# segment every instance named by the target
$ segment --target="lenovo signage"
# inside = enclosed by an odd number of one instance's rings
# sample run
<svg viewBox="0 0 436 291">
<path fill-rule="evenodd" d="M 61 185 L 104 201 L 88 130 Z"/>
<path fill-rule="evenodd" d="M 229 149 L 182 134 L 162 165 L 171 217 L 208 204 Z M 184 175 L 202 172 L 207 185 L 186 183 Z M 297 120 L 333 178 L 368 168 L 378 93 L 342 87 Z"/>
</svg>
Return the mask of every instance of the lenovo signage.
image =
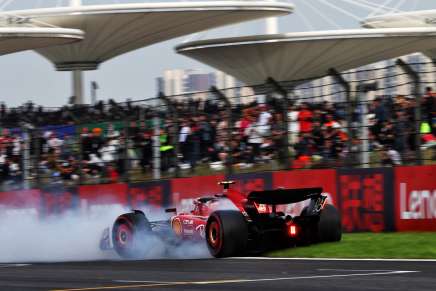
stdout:
<svg viewBox="0 0 436 291">
<path fill-rule="evenodd" d="M 396 228 L 400 231 L 436 231 L 436 166 L 423 166 L 419 167 L 400 167 L 395 170 L 396 185 L 395 189 L 396 195 Z"/>
</svg>

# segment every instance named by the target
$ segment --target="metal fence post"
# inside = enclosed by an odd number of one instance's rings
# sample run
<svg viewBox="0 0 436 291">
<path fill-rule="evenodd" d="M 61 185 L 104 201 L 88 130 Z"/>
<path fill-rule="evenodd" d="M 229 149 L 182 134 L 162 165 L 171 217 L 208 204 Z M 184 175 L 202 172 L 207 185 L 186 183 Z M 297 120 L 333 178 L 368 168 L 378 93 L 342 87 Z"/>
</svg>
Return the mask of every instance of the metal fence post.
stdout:
<svg viewBox="0 0 436 291">
<path fill-rule="evenodd" d="M 160 122 L 159 113 L 157 110 L 153 118 L 153 147 L 153 178 L 156 179 L 160 179 L 161 177 L 161 163 L 160 146 L 161 148 L 160 139 Z"/>
<path fill-rule="evenodd" d="M 353 136 L 352 123 L 353 109 L 351 97 L 351 87 L 350 85 L 345 79 L 336 69 L 333 68 L 329 69 L 328 74 L 338 83 L 344 88 L 346 96 L 347 109 L 346 112 L 347 132 L 348 136 L 347 143 L 348 152 L 350 153 L 352 146 L 352 140 Z M 347 164 L 350 164 L 351 160 L 347 159 Z"/>
<path fill-rule="evenodd" d="M 22 166 L 22 177 L 24 189 L 29 189 L 29 182 L 30 176 L 29 172 L 30 168 L 30 138 L 29 129 L 28 127 L 24 127 L 23 129 L 22 127 L 23 135 L 23 145 Z"/>
<path fill-rule="evenodd" d="M 224 102 L 226 108 L 227 122 L 228 123 L 227 130 L 227 154 L 226 167 L 227 175 L 232 175 L 233 173 L 233 162 L 231 146 L 231 141 L 233 126 L 232 110 L 232 106 L 230 101 L 217 87 L 213 86 L 211 88 L 211 93 L 213 93 L 220 101 Z"/>
<path fill-rule="evenodd" d="M 123 123 L 124 123 L 124 130 L 123 128 L 124 134 L 124 141 L 123 148 L 124 146 L 123 155 L 123 171 L 122 180 L 125 182 L 129 182 L 129 172 L 130 166 L 129 149 L 129 145 L 130 141 L 129 140 L 129 136 L 130 118 L 126 117 Z"/>
<path fill-rule="evenodd" d="M 414 109 L 415 129 L 415 152 L 418 165 L 422 164 L 421 143 L 420 128 L 422 116 L 421 113 L 421 82 L 419 73 L 415 72 L 412 67 L 401 59 L 397 59 L 396 63 L 407 75 L 411 79 L 413 83 L 413 88 L 412 93 L 415 98 L 416 104 Z"/>
<path fill-rule="evenodd" d="M 171 120 L 170 133 L 169 133 L 173 142 L 174 149 L 175 173 L 175 177 L 180 177 L 179 157 L 180 149 L 179 141 L 178 137 L 179 127 L 178 113 L 177 110 L 174 105 L 164 93 L 160 92 L 158 98 L 162 100 L 166 105 L 168 108 L 168 112 L 170 117 L 169 120 Z"/>
<path fill-rule="evenodd" d="M 41 146 L 41 135 L 42 135 L 40 130 L 37 126 L 33 131 L 32 137 L 34 141 L 33 145 L 33 149 L 34 163 L 33 162 L 34 169 L 35 179 L 36 185 L 35 185 L 39 190 L 41 181 L 40 176 L 40 170 L 41 154 L 40 150 Z"/>
<path fill-rule="evenodd" d="M 285 162 L 284 164 L 287 170 L 291 168 L 290 156 L 289 151 L 290 144 L 289 141 L 289 137 L 288 128 L 289 130 L 288 110 L 290 103 L 289 97 L 288 95 L 288 91 L 280 85 L 277 81 L 270 77 L 266 80 L 266 84 L 272 85 L 271 86 L 275 92 L 279 93 L 282 97 L 282 109 L 283 121 L 285 125 L 285 136 L 284 140 L 285 152 Z"/>
<path fill-rule="evenodd" d="M 79 127 L 77 128 L 81 130 L 80 131 L 75 133 L 79 136 L 77 136 L 76 141 L 78 144 L 78 148 L 77 146 L 78 151 L 76 155 L 78 158 L 78 174 L 79 172 L 78 179 L 78 185 L 82 185 L 84 180 L 83 171 L 84 152 L 83 147 L 83 135 L 82 137 L 83 128 Z"/>
</svg>

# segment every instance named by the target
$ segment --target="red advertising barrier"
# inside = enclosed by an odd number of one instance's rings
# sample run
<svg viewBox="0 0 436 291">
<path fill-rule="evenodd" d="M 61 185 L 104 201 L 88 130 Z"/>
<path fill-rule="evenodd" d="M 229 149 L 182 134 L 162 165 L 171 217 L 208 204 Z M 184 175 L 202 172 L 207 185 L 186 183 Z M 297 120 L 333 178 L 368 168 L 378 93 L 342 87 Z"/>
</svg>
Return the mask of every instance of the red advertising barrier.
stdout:
<svg viewBox="0 0 436 291">
<path fill-rule="evenodd" d="M 273 184 L 274 188 L 309 188 L 322 187 L 324 192 L 328 197 L 328 202 L 334 205 L 337 205 L 337 201 L 336 170 L 312 170 L 310 171 L 297 171 L 275 172 L 273 175 Z"/>
<path fill-rule="evenodd" d="M 119 183 L 117 184 L 88 185 L 81 186 L 78 188 L 79 200 L 79 205 L 80 209 L 85 210 L 95 206 L 117 205 L 128 206 L 128 185 L 123 183 Z"/>
<path fill-rule="evenodd" d="M 227 180 L 233 180 L 237 183 L 231 187 L 234 189 L 242 193 L 247 194 L 254 191 L 260 191 L 268 189 L 272 189 L 272 173 L 269 172 L 265 173 L 250 173 L 238 174 L 227 177 Z"/>
<path fill-rule="evenodd" d="M 388 168 L 386 169 L 370 169 L 338 170 L 338 186 L 339 192 L 340 210 L 342 217 L 342 224 L 345 231 L 350 232 L 368 231 L 375 232 L 380 232 L 386 230 L 392 230 L 392 211 L 390 211 L 392 202 L 392 170 Z"/>
<path fill-rule="evenodd" d="M 57 215 L 71 209 L 79 209 L 86 212 L 92 208 L 105 207 L 109 205 L 118 205 L 140 209 L 144 206 L 176 206 L 182 210 L 192 209 L 192 200 L 198 197 L 222 193 L 222 187 L 216 183 L 225 180 L 234 180 L 238 183 L 232 187 L 244 193 L 267 189 L 321 187 L 328 196 L 328 202 L 334 204 L 340 210 L 344 231 L 349 232 L 369 231 L 373 232 L 386 231 L 436 231 L 436 166 L 412 166 L 405 167 L 370 169 L 355 169 L 292 171 L 240 174 L 227 177 L 223 175 L 196 177 L 128 184 L 122 183 L 116 184 L 88 185 L 68 188 L 48 187 L 41 190 L 21 190 L 0 193 L 0 214 L 14 213 L 24 210 L 40 217 L 47 215 Z M 305 203 L 298 203 L 280 210 L 295 215 L 300 214 Z"/>
<path fill-rule="evenodd" d="M 149 205 L 157 207 L 160 207 L 168 205 L 168 196 L 170 185 L 169 181 L 155 181 L 151 182 L 139 183 L 129 184 L 129 194 L 131 207 L 134 209 L 140 209 L 144 206 Z"/>
<path fill-rule="evenodd" d="M 222 193 L 222 187 L 217 184 L 226 178 L 222 175 L 218 175 L 216 176 L 205 176 L 199 177 L 185 178 L 173 179 L 171 182 L 171 204 L 175 206 L 177 205 L 183 210 L 188 210 L 188 208 L 192 208 L 192 200 L 199 197 L 206 196 L 210 196 Z"/>
<path fill-rule="evenodd" d="M 23 210 L 30 211 L 31 213 L 27 213 L 28 216 L 32 213 L 36 216 L 39 216 L 41 213 L 41 204 L 42 206 L 41 192 L 38 190 L 20 190 L 16 191 L 4 192 L 0 193 L 0 210 L 2 214 Z"/>
<path fill-rule="evenodd" d="M 337 201 L 336 170 L 321 170 L 301 171 L 298 170 L 294 171 L 277 172 L 273 173 L 273 188 L 308 188 L 323 187 L 323 193 L 328 196 L 327 202 L 334 205 L 337 205 Z M 286 209 L 280 209 L 283 211 L 292 215 L 299 215 L 308 202 L 304 202 L 287 206 Z"/>
<path fill-rule="evenodd" d="M 395 215 L 396 227 L 398 231 L 436 231 L 436 166 L 411 166 L 407 167 L 399 167 L 395 168 Z"/>
<path fill-rule="evenodd" d="M 54 187 L 51 190 L 49 186 L 48 188 L 42 190 L 42 195 L 44 214 L 46 216 L 54 215 L 58 215 L 63 213 L 74 208 L 77 196 L 76 188 L 74 187 L 69 188 L 59 187 Z"/>
</svg>

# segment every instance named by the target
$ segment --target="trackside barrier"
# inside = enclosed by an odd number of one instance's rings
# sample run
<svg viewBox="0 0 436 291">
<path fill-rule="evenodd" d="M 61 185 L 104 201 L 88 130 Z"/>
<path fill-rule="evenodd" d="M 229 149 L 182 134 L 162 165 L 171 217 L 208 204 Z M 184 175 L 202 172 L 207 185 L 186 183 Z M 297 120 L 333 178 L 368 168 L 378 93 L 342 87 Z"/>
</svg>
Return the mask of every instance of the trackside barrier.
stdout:
<svg viewBox="0 0 436 291">
<path fill-rule="evenodd" d="M 128 191 L 129 202 L 128 204 L 132 209 L 141 208 L 145 206 L 160 207 L 165 206 L 170 204 L 170 200 L 171 186 L 169 180 L 162 180 L 160 181 L 152 181 L 148 182 L 136 183 L 129 184 Z"/>
<path fill-rule="evenodd" d="M 436 166 L 411 166 L 409 167 L 399 167 L 395 169 L 395 214 L 396 230 L 401 231 L 436 231 Z"/>
<path fill-rule="evenodd" d="M 221 187 L 216 183 L 225 179 L 232 179 L 236 181 L 235 188 L 245 193 L 258 190 L 284 188 L 323 187 L 325 193 L 328 197 L 328 202 L 337 206 L 341 213 L 343 226 L 345 232 L 416 231 L 436 231 L 436 166 L 412 166 L 391 168 L 323 170 L 291 171 L 241 174 L 229 176 L 220 175 L 173 179 L 128 184 L 124 183 L 93 185 L 86 185 L 75 187 L 67 187 L 52 185 L 40 189 L 0 192 L 0 217 L 11 212 L 26 212 L 41 218 L 48 216 L 59 215 L 69 210 L 76 210 L 84 212 L 97 208 L 103 208 L 110 205 L 120 205 L 130 209 L 148 206 L 160 207 L 177 206 L 183 209 L 188 208 L 196 197 L 221 193 Z M 305 204 L 299 204 L 282 210 L 298 216 Z"/>
<path fill-rule="evenodd" d="M 393 174 L 392 168 L 382 168 L 378 169 L 361 169 L 337 170 L 338 196 L 338 202 L 342 217 L 342 222 L 344 230 L 348 232 L 356 232 L 369 231 L 373 232 L 390 231 L 394 231 Z"/>
</svg>

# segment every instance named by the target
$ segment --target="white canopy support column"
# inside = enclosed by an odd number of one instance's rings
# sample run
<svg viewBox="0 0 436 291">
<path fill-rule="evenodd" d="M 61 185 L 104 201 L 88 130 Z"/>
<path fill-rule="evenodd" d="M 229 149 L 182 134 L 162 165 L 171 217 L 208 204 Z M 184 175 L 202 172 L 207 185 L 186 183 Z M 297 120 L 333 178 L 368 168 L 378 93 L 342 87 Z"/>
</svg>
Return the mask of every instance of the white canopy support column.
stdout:
<svg viewBox="0 0 436 291">
<path fill-rule="evenodd" d="M 278 18 L 276 17 L 270 17 L 266 19 L 266 34 L 277 34 L 278 32 Z M 269 1 L 273 2 L 276 0 L 270 0 Z"/>
<path fill-rule="evenodd" d="M 70 6 L 73 7 L 80 7 L 82 4 L 82 0 L 70 0 Z"/>
<path fill-rule="evenodd" d="M 74 70 L 73 72 L 72 70 L 73 82 L 73 95 L 75 98 L 74 104 L 84 104 L 83 91 L 83 71 L 79 70 Z"/>
</svg>

